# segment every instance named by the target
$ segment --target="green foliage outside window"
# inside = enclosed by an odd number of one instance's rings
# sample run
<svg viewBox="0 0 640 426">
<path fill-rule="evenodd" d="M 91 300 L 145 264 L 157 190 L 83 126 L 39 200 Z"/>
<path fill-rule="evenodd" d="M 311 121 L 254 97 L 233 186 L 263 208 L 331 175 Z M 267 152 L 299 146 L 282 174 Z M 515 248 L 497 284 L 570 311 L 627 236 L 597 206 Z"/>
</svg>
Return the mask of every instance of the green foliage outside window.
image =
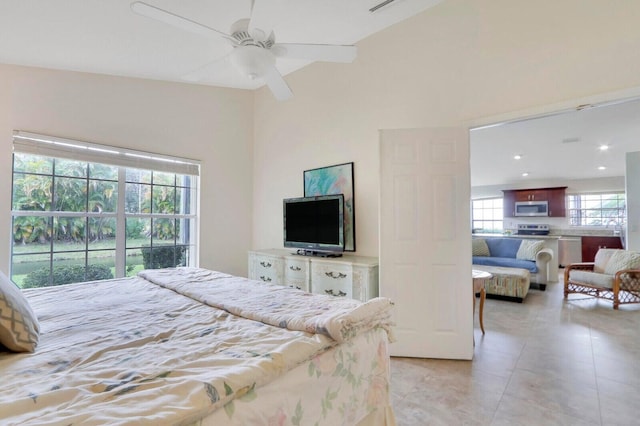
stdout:
<svg viewBox="0 0 640 426">
<path fill-rule="evenodd" d="M 85 270 L 85 265 L 62 265 L 58 266 L 54 266 L 52 272 L 51 281 L 49 276 L 50 272 L 49 267 L 40 268 L 30 272 L 25 278 L 22 284 L 22 288 L 27 288 L 46 287 L 85 281 L 101 280 L 114 278 L 110 268 L 103 265 L 88 265 Z"/>
<path fill-rule="evenodd" d="M 179 245 L 177 246 L 143 247 L 142 250 L 144 269 L 157 269 L 180 266 L 186 266 L 185 260 L 186 246 Z"/>
<path fill-rule="evenodd" d="M 13 157 L 12 212 L 12 278 L 23 288 L 50 286 L 76 282 L 111 278 L 115 275 L 129 274 L 136 268 L 142 267 L 135 257 L 141 254 L 145 269 L 185 266 L 189 260 L 189 246 L 194 214 L 192 210 L 194 191 L 192 177 L 173 173 L 124 168 L 89 162 L 45 157 L 16 152 Z M 102 257 L 111 257 L 118 237 L 126 240 L 115 256 L 126 256 L 126 271 L 117 271 L 112 262 L 110 267 L 94 264 L 102 261 Z M 123 212 L 125 220 L 124 230 L 120 231 L 117 224 Z M 118 191 L 124 187 L 123 205 L 118 205 Z M 77 265 L 83 261 L 93 265 Z"/>
</svg>

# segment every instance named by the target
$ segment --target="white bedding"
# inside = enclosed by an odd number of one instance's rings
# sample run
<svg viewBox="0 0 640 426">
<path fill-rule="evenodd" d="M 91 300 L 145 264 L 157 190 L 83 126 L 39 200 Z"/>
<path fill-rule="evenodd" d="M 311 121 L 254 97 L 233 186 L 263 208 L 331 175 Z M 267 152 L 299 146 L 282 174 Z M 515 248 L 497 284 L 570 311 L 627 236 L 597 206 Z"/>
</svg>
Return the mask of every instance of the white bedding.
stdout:
<svg viewBox="0 0 640 426">
<path fill-rule="evenodd" d="M 314 296 L 277 286 L 261 284 L 240 278 L 205 270 L 184 268 L 170 272 L 152 271 L 145 275 L 162 285 L 156 285 L 140 277 L 24 291 L 41 324 L 40 342 L 34 354 L 0 354 L 0 419 L 2 424 L 188 424 L 198 421 L 223 406 L 229 411 L 236 397 L 245 402 L 257 398 L 257 389 L 299 365 L 307 363 L 338 344 L 331 334 L 349 343 L 354 334 L 388 327 L 388 301 L 381 299 L 368 305 L 324 296 Z M 268 308 L 250 309 L 255 299 L 230 296 L 233 289 L 254 294 L 265 291 L 261 296 Z M 255 316 L 266 323 L 241 318 L 215 306 L 225 303 L 247 316 Z M 293 328 L 297 322 L 307 331 L 311 325 L 319 334 L 268 325 L 275 317 L 279 326 Z M 324 310 L 322 318 L 311 316 L 310 308 Z M 301 299 L 307 301 L 298 313 L 295 307 Z M 189 298 L 163 286 L 187 293 Z"/>
</svg>

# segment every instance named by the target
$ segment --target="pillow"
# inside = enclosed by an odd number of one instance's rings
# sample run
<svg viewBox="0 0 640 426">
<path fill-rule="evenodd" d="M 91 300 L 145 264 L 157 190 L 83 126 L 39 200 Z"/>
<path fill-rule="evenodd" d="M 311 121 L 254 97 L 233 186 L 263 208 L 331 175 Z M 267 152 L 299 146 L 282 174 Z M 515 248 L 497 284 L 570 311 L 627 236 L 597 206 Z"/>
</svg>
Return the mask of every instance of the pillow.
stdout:
<svg viewBox="0 0 640 426">
<path fill-rule="evenodd" d="M 490 238 L 486 239 L 487 244 L 489 248 L 490 254 L 493 257 L 513 258 L 515 259 L 520 246 L 522 241 L 521 239 L 507 237 L 503 238 L 499 237 L 500 238 Z"/>
<path fill-rule="evenodd" d="M 529 240 L 525 239 L 520 246 L 516 255 L 516 258 L 522 260 L 530 260 L 535 261 L 537 253 L 542 249 L 544 245 L 544 241 L 540 240 Z"/>
<path fill-rule="evenodd" d="M 640 253 L 632 251 L 620 250 L 616 250 L 611 256 L 609 260 L 606 265 L 604 273 L 606 274 L 613 275 L 617 272 L 621 270 L 628 269 L 640 269 Z"/>
<path fill-rule="evenodd" d="M 0 271 L 0 344 L 4 346 L 8 349 L 15 352 L 33 352 L 38 342 L 40 326 L 35 315 L 21 291 L 16 285 L 12 282 Z"/>
<path fill-rule="evenodd" d="M 593 272 L 598 273 L 605 273 L 605 268 L 611 257 L 615 252 L 619 251 L 619 249 L 610 249 L 600 248 L 597 252 L 595 256 L 594 263 L 594 267 Z"/>
<path fill-rule="evenodd" d="M 490 256 L 489 248 L 488 247 L 485 240 L 483 239 L 472 239 L 472 255 L 475 256 Z"/>
</svg>

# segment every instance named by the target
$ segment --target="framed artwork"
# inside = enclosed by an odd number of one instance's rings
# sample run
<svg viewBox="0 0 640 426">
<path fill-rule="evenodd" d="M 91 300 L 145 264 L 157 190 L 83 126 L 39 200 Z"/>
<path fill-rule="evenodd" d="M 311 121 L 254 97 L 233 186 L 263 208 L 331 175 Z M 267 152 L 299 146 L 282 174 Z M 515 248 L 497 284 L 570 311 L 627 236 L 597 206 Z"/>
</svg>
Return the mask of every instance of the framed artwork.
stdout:
<svg viewBox="0 0 640 426">
<path fill-rule="evenodd" d="M 344 247 L 345 251 L 355 251 L 356 247 L 355 240 L 355 222 L 353 162 L 341 164 L 304 171 L 304 197 L 324 195 L 344 194 L 344 229 L 345 233 L 344 238 L 345 245 Z"/>
</svg>

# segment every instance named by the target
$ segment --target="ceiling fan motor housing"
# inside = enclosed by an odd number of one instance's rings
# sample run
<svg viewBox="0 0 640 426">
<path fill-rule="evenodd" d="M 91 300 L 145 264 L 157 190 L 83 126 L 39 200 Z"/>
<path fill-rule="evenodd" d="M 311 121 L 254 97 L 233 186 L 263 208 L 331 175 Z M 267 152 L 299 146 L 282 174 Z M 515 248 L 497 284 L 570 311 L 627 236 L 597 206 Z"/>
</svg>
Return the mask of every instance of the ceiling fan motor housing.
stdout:
<svg viewBox="0 0 640 426">
<path fill-rule="evenodd" d="M 248 19 L 242 19 L 231 25 L 231 36 L 236 42 L 240 46 L 252 45 L 267 49 L 270 49 L 276 40 L 272 31 L 267 38 L 264 31 L 254 28 L 250 31 L 248 28 L 250 20 Z"/>
<path fill-rule="evenodd" d="M 267 72 L 271 68 L 275 65 L 275 56 L 267 49 L 253 45 L 243 45 L 235 48 L 230 57 L 231 63 L 242 73 L 251 79 L 255 79 L 263 77 Z"/>
</svg>

